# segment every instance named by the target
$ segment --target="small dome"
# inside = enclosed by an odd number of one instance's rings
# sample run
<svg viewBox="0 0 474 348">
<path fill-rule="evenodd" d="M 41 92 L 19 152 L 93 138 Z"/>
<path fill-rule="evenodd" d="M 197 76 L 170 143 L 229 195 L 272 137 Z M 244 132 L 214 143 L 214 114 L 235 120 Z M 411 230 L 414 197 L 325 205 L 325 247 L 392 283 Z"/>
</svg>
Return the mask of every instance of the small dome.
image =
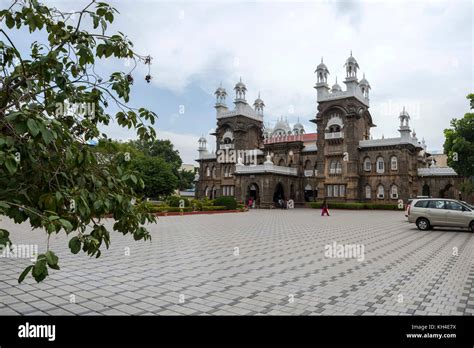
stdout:
<svg viewBox="0 0 474 348">
<path fill-rule="evenodd" d="M 216 89 L 215 94 L 216 95 L 226 95 L 226 90 L 221 86 L 220 86 Z"/>
<path fill-rule="evenodd" d="M 351 57 L 348 57 L 345 64 L 346 66 L 349 65 L 354 65 L 358 68 L 359 68 L 358 64 L 356 60 L 352 55 L 352 50 L 350 56 Z"/>
<path fill-rule="evenodd" d="M 400 113 L 400 117 L 406 116 L 409 117 L 409 115 L 407 111 L 406 112 L 405 107 L 403 107 L 403 109 Z"/>
<path fill-rule="evenodd" d="M 334 85 L 332 86 L 331 91 L 334 92 L 341 92 L 342 90 L 341 86 L 337 83 L 337 78 L 336 76 L 336 81 Z"/>
<path fill-rule="evenodd" d="M 283 118 L 281 118 L 276 124 L 273 130 L 274 133 L 279 131 L 281 130 L 287 133 L 292 130 L 291 129 L 291 128 L 287 121 L 283 120 Z"/>
<path fill-rule="evenodd" d="M 201 136 L 198 141 L 199 142 L 207 142 L 206 138 L 202 136 Z"/>
<path fill-rule="evenodd" d="M 241 77 L 239 83 L 238 81 L 234 88 L 235 90 L 238 89 L 242 89 L 246 90 L 246 85 L 243 83 Z"/>
<path fill-rule="evenodd" d="M 365 86 L 369 88 L 371 88 L 369 83 L 366 79 L 365 77 L 365 73 L 364 72 L 363 77 L 359 84 L 361 86 Z"/>
<path fill-rule="evenodd" d="M 259 92 L 258 98 L 255 100 L 254 105 L 255 106 L 265 106 L 264 102 L 263 101 L 260 97 L 260 93 Z"/>
<path fill-rule="evenodd" d="M 304 126 L 300 123 L 299 122 L 295 124 L 293 128 L 294 129 L 304 129 Z"/>
<path fill-rule="evenodd" d="M 321 58 L 321 62 L 317 67 L 315 72 L 319 71 L 323 71 L 329 74 L 329 71 L 327 67 L 323 62 L 323 58 Z"/>
</svg>

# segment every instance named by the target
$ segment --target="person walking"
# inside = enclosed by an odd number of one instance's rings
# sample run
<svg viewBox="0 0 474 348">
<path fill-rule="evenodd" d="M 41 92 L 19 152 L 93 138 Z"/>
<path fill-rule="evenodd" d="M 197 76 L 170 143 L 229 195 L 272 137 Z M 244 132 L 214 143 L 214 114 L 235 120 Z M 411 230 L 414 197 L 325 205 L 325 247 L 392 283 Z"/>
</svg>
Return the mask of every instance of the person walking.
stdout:
<svg viewBox="0 0 474 348">
<path fill-rule="evenodd" d="M 329 214 L 327 201 L 325 196 L 322 205 L 322 209 L 321 216 L 324 216 L 324 214 L 327 214 L 327 216 L 331 216 Z"/>
</svg>

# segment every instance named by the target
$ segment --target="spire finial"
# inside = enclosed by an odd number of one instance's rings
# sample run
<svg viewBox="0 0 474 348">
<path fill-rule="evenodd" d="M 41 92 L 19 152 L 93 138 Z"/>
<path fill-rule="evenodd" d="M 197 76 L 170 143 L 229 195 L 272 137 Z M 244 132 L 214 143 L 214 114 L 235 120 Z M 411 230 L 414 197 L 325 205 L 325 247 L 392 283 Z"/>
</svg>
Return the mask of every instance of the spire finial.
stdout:
<svg viewBox="0 0 474 348">
<path fill-rule="evenodd" d="M 336 77 L 336 85 L 337 83 L 337 75 Z"/>
<path fill-rule="evenodd" d="M 242 82 L 242 77 L 240 75 L 240 82 Z"/>
<path fill-rule="evenodd" d="M 352 48 L 350 51 L 350 55 L 352 58 Z"/>
<path fill-rule="evenodd" d="M 405 112 L 405 106 L 403 106 L 403 112 Z"/>
<path fill-rule="evenodd" d="M 323 63 L 323 57 L 321 57 L 321 63 Z"/>
<path fill-rule="evenodd" d="M 363 74 L 363 78 L 365 79 L 365 71 Z"/>
<path fill-rule="evenodd" d="M 260 92 L 259 90 L 258 97 L 260 100 Z"/>
</svg>

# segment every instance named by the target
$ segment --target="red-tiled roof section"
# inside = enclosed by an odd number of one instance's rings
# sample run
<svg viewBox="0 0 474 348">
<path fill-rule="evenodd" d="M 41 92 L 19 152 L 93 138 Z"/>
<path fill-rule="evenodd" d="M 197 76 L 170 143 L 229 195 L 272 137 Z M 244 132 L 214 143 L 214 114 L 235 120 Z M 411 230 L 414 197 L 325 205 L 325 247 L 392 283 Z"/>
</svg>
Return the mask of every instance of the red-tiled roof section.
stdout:
<svg viewBox="0 0 474 348">
<path fill-rule="evenodd" d="M 285 135 L 268 138 L 264 140 L 264 144 L 280 143 L 285 142 L 293 142 L 298 141 L 307 142 L 316 141 L 317 139 L 317 133 L 305 133 L 307 134 L 293 135 Z"/>
</svg>

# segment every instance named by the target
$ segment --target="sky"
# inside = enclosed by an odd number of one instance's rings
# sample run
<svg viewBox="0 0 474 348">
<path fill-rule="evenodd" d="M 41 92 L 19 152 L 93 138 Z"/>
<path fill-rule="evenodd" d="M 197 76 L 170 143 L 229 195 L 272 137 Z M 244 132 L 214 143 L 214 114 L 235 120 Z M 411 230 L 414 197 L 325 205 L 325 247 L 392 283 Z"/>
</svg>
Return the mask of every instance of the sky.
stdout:
<svg viewBox="0 0 474 348">
<path fill-rule="evenodd" d="M 247 99 L 252 105 L 259 92 L 265 103 L 264 120 L 270 125 L 283 115 L 292 124 L 299 119 L 308 133 L 317 131 L 311 122 L 317 111 L 314 71 L 322 56 L 330 72 L 328 85 L 333 85 L 337 76 L 340 86 L 345 76 L 344 64 L 351 50 L 360 67 L 358 78 L 364 73 L 371 86 L 370 111 L 376 127 L 370 131 L 374 138 L 398 136 L 398 116 L 404 105 L 411 116 L 411 127 L 415 129 L 419 140 L 424 138 L 430 151 L 441 151 L 444 140 L 443 130 L 449 126 L 451 119 L 461 117 L 470 110 L 466 95 L 474 90 L 473 67 L 473 4 L 470 0 L 440 1 L 346 1 L 325 0 L 317 1 L 191 1 L 120 0 L 110 2 L 120 13 L 108 32 L 125 32 L 139 53 L 152 56 L 151 74 L 153 78 L 149 85 L 143 80 L 148 70 L 141 65 L 133 71 L 135 82 L 132 90 L 130 105 L 147 107 L 157 113 L 159 118 L 155 126 L 159 138 L 171 140 L 179 151 L 184 162 L 196 164 L 198 137 L 207 136 L 209 150 L 215 149 L 215 139 L 208 134 L 216 125 L 214 90 L 221 84 L 228 92 L 227 105 L 231 107 L 234 97 L 233 87 L 240 77 L 248 88 Z M 127 61 L 99 61 L 94 69 L 105 76 L 116 70 L 128 71 L 131 67 Z M 137 137 L 133 131 L 112 124 L 104 129 L 110 138 L 127 140 Z M 53 0 L 45 2 L 65 10 L 79 9 L 86 1 Z M 17 32 L 15 38 L 26 45 L 32 39 L 27 32 Z"/>
</svg>

